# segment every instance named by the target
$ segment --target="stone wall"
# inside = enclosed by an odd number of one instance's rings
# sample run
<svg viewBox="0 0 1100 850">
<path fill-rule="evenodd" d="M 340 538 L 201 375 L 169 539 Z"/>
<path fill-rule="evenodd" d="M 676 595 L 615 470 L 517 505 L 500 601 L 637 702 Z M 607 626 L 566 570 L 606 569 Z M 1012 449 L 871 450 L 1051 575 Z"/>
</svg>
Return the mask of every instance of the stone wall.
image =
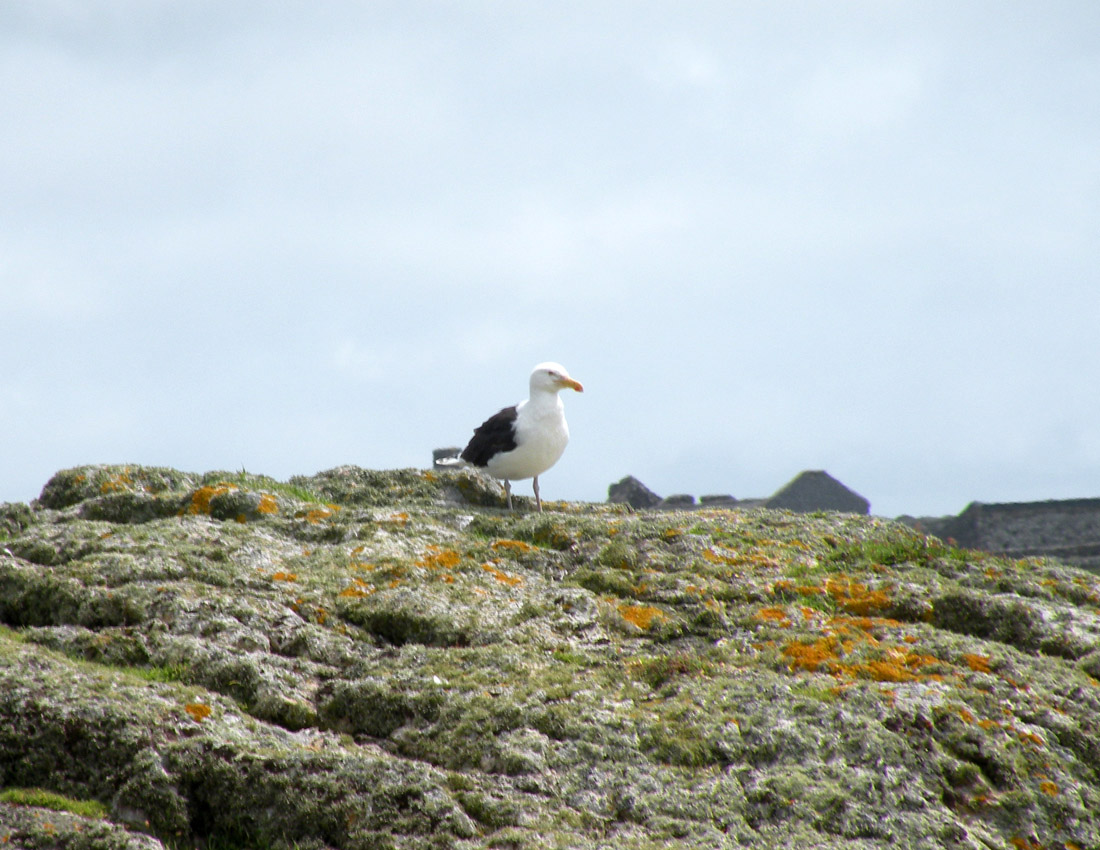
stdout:
<svg viewBox="0 0 1100 850">
<path fill-rule="evenodd" d="M 942 538 L 952 540 L 960 546 L 1017 557 L 1044 555 L 1059 558 L 1068 563 L 1094 570 L 1100 570 L 1100 499 L 1075 499 L 1020 503 L 985 504 L 973 502 L 957 516 L 913 521 L 913 525 Z"/>
</svg>

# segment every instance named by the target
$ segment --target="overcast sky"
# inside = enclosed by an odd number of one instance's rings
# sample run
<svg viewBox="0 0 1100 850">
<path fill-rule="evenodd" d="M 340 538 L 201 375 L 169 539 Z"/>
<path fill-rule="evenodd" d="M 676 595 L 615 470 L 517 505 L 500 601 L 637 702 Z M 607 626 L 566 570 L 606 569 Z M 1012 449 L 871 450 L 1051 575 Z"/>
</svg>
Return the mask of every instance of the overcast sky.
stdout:
<svg viewBox="0 0 1100 850">
<path fill-rule="evenodd" d="M 541 479 L 544 497 L 604 501 L 609 484 L 631 473 L 659 493 L 769 495 L 803 469 L 824 469 L 864 496 L 878 515 L 958 513 L 967 503 L 1100 496 L 1100 4 L 1092 0 L 741 2 L 243 2 L 239 0 L 0 0 L 0 501 L 30 501 L 57 469 L 88 463 L 154 463 L 196 472 L 245 469 L 283 479 L 348 463 L 377 468 L 430 465 L 432 448 L 463 443 L 487 415 L 526 396 L 528 371 L 540 360 L 560 360 L 587 390 L 564 397 L 573 437 L 564 459 Z"/>
</svg>

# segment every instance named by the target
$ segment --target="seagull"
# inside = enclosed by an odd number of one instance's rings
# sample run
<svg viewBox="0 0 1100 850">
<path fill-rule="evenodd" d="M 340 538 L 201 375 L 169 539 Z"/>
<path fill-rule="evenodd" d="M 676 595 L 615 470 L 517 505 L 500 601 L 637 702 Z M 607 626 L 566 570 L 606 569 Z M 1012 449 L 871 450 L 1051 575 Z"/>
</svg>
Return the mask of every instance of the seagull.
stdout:
<svg viewBox="0 0 1100 850">
<path fill-rule="evenodd" d="M 460 456 L 462 461 L 486 470 L 492 477 L 503 480 L 508 502 L 508 509 L 512 510 L 511 481 L 532 478 L 537 511 L 542 512 L 538 476 L 552 467 L 562 456 L 570 436 L 559 391 L 568 388 L 583 393 L 583 386 L 571 377 L 562 365 L 552 362 L 544 362 L 534 367 L 530 377 L 529 399 L 499 411 L 480 425 Z"/>
</svg>

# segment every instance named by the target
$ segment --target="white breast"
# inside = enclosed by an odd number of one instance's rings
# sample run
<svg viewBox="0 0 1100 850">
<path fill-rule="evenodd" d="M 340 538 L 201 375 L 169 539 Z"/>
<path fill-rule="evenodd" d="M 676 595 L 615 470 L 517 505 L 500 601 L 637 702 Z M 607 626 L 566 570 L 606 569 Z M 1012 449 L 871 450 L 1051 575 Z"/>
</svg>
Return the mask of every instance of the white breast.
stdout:
<svg viewBox="0 0 1100 850">
<path fill-rule="evenodd" d="M 526 402 L 518 407 L 515 425 L 517 448 L 497 455 L 488 462 L 486 468 L 489 473 L 498 479 L 519 480 L 533 477 L 541 474 L 553 466 L 561 457 L 569 441 L 569 433 L 561 401 L 554 395 L 550 404 L 533 404 Z"/>
</svg>

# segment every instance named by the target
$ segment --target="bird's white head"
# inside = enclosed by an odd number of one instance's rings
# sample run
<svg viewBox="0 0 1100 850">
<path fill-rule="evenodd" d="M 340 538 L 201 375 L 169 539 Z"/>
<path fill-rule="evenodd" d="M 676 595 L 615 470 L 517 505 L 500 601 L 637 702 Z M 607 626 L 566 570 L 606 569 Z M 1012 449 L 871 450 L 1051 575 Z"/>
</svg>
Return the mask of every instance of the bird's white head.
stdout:
<svg viewBox="0 0 1100 850">
<path fill-rule="evenodd" d="M 543 391 L 556 392 L 566 388 L 572 389 L 578 392 L 583 392 L 583 385 L 572 378 L 564 367 L 554 362 L 544 362 L 536 366 L 531 373 L 530 382 L 531 391 L 539 390 Z"/>
</svg>

